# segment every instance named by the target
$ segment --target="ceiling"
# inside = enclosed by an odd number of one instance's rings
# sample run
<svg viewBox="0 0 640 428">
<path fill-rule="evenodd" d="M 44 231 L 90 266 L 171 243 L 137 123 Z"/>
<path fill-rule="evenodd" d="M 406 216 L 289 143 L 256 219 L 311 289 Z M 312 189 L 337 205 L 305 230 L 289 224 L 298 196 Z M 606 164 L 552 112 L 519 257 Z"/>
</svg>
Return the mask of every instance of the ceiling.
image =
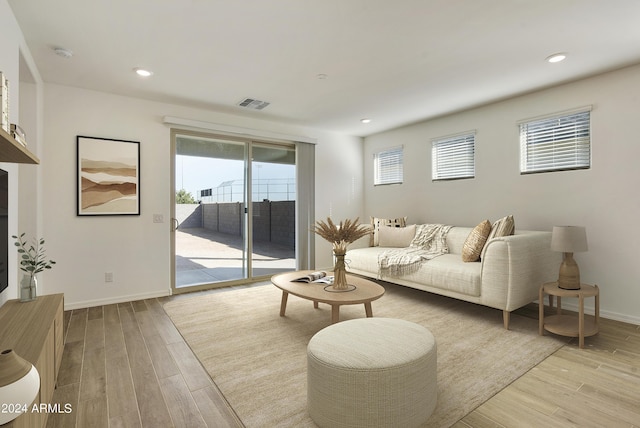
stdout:
<svg viewBox="0 0 640 428">
<path fill-rule="evenodd" d="M 9 0 L 43 81 L 146 99 L 361 136 L 461 110 L 640 62 L 640 0 L 191 0 Z M 272 103 L 261 111 L 244 109 L 236 104 L 248 97 Z M 556 52 L 568 52 L 567 60 L 553 65 L 544 59 Z M 154 71 L 152 77 L 140 78 L 132 70 L 138 66 Z M 73 51 L 71 59 L 55 55 L 55 46 Z M 359 121 L 364 118 L 372 119 L 367 125 Z"/>
</svg>

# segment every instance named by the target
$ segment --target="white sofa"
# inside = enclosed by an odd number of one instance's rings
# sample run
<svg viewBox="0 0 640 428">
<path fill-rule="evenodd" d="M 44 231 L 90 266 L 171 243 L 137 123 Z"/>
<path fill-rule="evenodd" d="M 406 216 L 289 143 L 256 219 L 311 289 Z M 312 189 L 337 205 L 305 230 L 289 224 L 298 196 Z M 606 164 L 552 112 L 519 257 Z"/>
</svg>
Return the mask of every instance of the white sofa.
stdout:
<svg viewBox="0 0 640 428">
<path fill-rule="evenodd" d="M 502 310 L 503 314 L 504 328 L 509 329 L 510 312 L 537 300 L 541 284 L 557 279 L 561 258 L 561 253 L 550 251 L 551 232 L 518 230 L 512 235 L 490 239 L 486 242 L 481 260 L 477 262 L 463 262 L 462 257 L 462 248 L 473 227 L 452 227 L 448 233 L 446 240 L 449 252 L 427 261 L 422 262 L 416 271 L 402 276 L 379 276 L 378 255 L 390 248 L 376 246 L 358 247 L 364 245 L 364 240 L 355 243 L 348 250 L 346 257 L 348 272 L 459 299 Z"/>
</svg>

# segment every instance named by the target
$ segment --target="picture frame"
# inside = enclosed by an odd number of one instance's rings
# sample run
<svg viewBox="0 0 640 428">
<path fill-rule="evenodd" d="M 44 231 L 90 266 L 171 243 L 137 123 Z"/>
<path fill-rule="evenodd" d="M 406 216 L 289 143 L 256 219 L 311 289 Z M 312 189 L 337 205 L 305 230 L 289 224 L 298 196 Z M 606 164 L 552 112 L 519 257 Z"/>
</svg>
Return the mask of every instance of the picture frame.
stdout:
<svg viewBox="0 0 640 428">
<path fill-rule="evenodd" d="M 86 216 L 140 215 L 140 142 L 135 141 L 85 136 L 77 136 L 77 216 Z"/>
</svg>

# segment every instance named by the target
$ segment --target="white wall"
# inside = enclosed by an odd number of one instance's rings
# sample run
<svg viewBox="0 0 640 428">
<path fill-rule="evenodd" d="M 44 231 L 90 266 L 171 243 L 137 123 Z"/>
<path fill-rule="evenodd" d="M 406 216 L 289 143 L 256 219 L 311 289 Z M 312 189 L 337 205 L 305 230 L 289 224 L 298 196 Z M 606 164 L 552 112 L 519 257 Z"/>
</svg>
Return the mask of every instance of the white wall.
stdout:
<svg viewBox="0 0 640 428">
<path fill-rule="evenodd" d="M 380 217 L 409 216 L 409 223 L 442 223 L 472 227 L 484 219 L 492 220 L 513 213 L 518 229 L 551 230 L 554 225 L 578 225 L 586 227 L 589 247 L 589 252 L 575 254 L 581 273 L 582 282 L 599 285 L 601 292 L 601 314 L 607 317 L 640 324 L 640 263 L 636 260 L 640 250 L 639 232 L 636 228 L 640 217 L 640 199 L 638 195 L 640 147 L 637 130 L 640 107 L 640 66 L 636 66 L 452 115 L 427 121 L 365 138 L 364 158 L 365 214 Z M 524 175 L 519 174 L 519 145 L 517 121 L 592 104 L 592 168 L 585 170 Z M 431 182 L 431 138 L 476 129 L 476 178 L 468 180 Z M 373 186 L 372 154 L 379 149 L 404 144 L 404 184 L 392 186 Z M 593 298 L 587 304 L 593 306 Z"/>
<path fill-rule="evenodd" d="M 336 218 L 358 216 L 362 211 L 362 139 L 256 120 L 249 120 L 234 116 L 62 86 L 46 84 L 44 94 L 44 151 L 42 161 L 43 229 L 47 242 L 49 256 L 58 262 L 52 271 L 47 271 L 46 293 L 64 292 L 66 308 L 82 307 L 170 294 L 170 209 L 171 205 L 170 160 L 170 128 L 162 123 L 164 115 L 317 139 L 316 156 L 316 218 L 323 218 L 331 213 Z M 141 141 L 141 216 L 76 217 L 76 135 Z M 329 266 L 331 262 L 330 246 L 316 240 L 317 265 Z M 153 224 L 152 214 L 163 214 L 165 221 L 161 224 Z M 104 283 L 104 272 L 113 272 L 114 283 Z"/>
</svg>

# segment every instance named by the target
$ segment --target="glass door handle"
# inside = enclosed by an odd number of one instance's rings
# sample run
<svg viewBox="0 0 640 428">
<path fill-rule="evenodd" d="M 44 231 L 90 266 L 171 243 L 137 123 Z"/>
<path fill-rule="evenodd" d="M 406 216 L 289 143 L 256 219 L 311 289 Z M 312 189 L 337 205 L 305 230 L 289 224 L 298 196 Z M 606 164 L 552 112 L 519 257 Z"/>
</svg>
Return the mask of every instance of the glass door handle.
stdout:
<svg viewBox="0 0 640 428">
<path fill-rule="evenodd" d="M 172 224 L 172 232 L 175 232 L 179 227 L 179 222 L 176 218 L 172 218 L 171 220 Z"/>
</svg>

